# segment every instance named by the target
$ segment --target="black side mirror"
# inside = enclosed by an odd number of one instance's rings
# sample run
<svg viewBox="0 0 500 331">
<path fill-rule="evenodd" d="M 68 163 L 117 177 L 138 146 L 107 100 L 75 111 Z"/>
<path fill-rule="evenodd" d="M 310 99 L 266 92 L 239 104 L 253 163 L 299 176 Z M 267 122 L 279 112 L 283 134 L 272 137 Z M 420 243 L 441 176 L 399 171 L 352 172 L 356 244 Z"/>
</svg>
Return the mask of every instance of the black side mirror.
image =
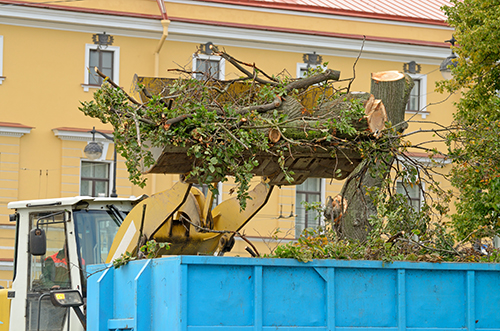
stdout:
<svg viewBox="0 0 500 331">
<path fill-rule="evenodd" d="M 17 222 L 19 219 L 19 215 L 16 211 L 16 213 L 12 214 L 9 215 L 9 221 L 12 222 Z"/>
<path fill-rule="evenodd" d="M 44 229 L 36 228 L 30 231 L 29 240 L 29 251 L 32 255 L 37 256 L 41 256 L 46 254 L 46 237 Z"/>
</svg>

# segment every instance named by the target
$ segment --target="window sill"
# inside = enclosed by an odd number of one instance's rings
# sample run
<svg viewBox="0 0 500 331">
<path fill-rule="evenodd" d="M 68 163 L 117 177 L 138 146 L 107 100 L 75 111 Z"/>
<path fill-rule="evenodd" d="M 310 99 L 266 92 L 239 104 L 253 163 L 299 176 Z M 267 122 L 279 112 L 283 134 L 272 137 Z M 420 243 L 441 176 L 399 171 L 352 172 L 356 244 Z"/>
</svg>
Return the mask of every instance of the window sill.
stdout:
<svg viewBox="0 0 500 331">
<path fill-rule="evenodd" d="M 91 88 L 95 88 L 96 89 L 102 87 L 99 85 L 85 84 L 81 84 L 81 85 L 83 88 L 84 92 L 89 92 L 90 87 Z"/>
<path fill-rule="evenodd" d="M 7 79 L 6 78 L 5 76 L 0 76 L 0 86 L 2 84 L 3 80 Z"/>
<path fill-rule="evenodd" d="M 416 111 L 406 110 L 405 113 L 408 114 L 414 115 L 417 114 L 422 116 L 422 119 L 425 119 L 428 114 L 429 116 L 430 112 L 426 111 Z"/>
</svg>

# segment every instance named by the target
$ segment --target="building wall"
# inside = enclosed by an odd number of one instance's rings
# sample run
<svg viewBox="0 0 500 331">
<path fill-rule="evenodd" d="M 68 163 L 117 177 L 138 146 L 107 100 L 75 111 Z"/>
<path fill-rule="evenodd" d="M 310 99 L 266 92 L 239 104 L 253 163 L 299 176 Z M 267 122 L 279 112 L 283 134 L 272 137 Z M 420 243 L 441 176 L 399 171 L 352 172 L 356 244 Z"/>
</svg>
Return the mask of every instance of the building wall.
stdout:
<svg viewBox="0 0 500 331">
<path fill-rule="evenodd" d="M 370 73 L 385 70 L 402 70 L 405 63 L 416 61 L 427 78 L 426 94 L 428 103 L 437 105 L 428 107 L 426 116 L 407 114 L 418 122 L 412 123 L 406 132 L 429 129 L 431 122 L 451 123 L 455 95 L 442 103 L 437 104 L 446 97 L 434 92 L 434 82 L 442 79 L 438 69 L 441 61 L 450 53 L 443 41 L 450 38 L 452 30 L 442 24 L 428 24 L 253 7 L 198 1 L 171 0 L 165 2 L 170 21 L 167 37 L 159 53 L 159 67 L 155 68 L 155 55 L 163 30 L 160 13 L 156 1 L 114 0 L 107 1 L 91 0 L 64 3 L 64 6 L 48 4 L 33 6 L 38 1 L 22 1 L 23 7 L 11 0 L 0 0 L 0 78 L 0 155 L 0 264 L 0 279 L 9 279 L 14 230 L 7 217 L 12 211 L 7 209 L 8 201 L 79 195 L 80 189 L 80 166 L 85 157 L 82 150 L 92 138 L 88 131 L 93 128 L 110 133 L 111 127 L 84 115 L 78 109 L 80 101 L 91 100 L 94 87 L 85 92 L 85 46 L 92 43 L 93 34 L 106 32 L 114 37 L 113 46 L 120 48 L 118 84 L 128 91 L 134 75 L 174 77 L 175 73 L 166 71 L 171 68 L 191 69 L 192 55 L 200 44 L 211 41 L 242 61 L 254 63 L 269 74 L 276 74 L 284 70 L 292 75 L 296 74 L 297 63 L 301 63 L 303 54 L 317 52 L 331 69 L 340 70 L 342 80 L 353 76 L 353 64 L 359 55 L 352 90 L 370 91 Z M 263 254 L 277 243 L 273 236 L 286 241 L 294 238 L 295 188 L 291 186 L 275 189 L 267 205 L 243 231 Z M 117 193 L 121 197 L 159 192 L 168 188 L 179 179 L 176 175 L 148 175 L 149 181 L 144 190 L 130 184 L 124 161 L 118 156 L 117 169 Z M 341 189 L 341 182 L 326 180 L 325 195 L 336 195 Z M 96 136 L 108 148 L 104 160 L 111 163 L 113 157 L 113 143 Z M 245 242 L 238 239 L 233 254 L 247 256 L 244 250 Z M 235 68 L 226 64 L 226 79 L 241 76 Z M 231 184 L 224 184 L 222 193 L 223 199 L 230 198 Z M 432 133 L 410 137 L 416 143 L 429 139 Z M 16 135 L 6 134 L 17 129 Z"/>
</svg>

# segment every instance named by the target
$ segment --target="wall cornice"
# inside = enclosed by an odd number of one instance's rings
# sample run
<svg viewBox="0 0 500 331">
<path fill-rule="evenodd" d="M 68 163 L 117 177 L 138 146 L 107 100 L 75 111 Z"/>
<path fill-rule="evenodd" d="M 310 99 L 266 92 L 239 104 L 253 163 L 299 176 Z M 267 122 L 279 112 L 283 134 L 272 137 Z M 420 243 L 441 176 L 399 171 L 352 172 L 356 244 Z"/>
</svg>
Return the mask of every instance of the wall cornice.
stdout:
<svg viewBox="0 0 500 331">
<path fill-rule="evenodd" d="M 172 41 L 202 43 L 210 40 L 218 45 L 300 53 L 309 52 L 313 50 L 324 55 L 350 57 L 357 57 L 362 43 L 363 36 L 357 35 L 345 35 L 320 31 L 285 29 L 253 25 L 234 24 L 222 22 L 202 21 L 171 17 L 168 40 Z M 22 6 L 3 6 L 0 15 L 2 24 L 92 33 L 105 31 L 109 34 L 132 37 L 155 39 L 160 39 L 163 29 L 161 20 L 135 17 L 87 13 L 87 12 L 68 11 Z M 425 41 L 375 37 L 367 36 L 362 56 L 365 59 L 406 62 L 410 59 L 422 64 L 439 65 L 443 59 L 449 55 L 449 48 L 444 44 Z"/>
<path fill-rule="evenodd" d="M 18 123 L 2 122 L 0 122 L 0 136 L 18 137 L 22 137 L 25 134 L 29 134 L 33 128 L 33 127 L 26 126 Z"/>
<path fill-rule="evenodd" d="M 87 142 L 92 140 L 92 135 L 89 129 L 73 128 L 54 128 L 52 130 L 55 136 L 61 140 L 78 141 Z M 95 141 L 103 143 L 110 143 L 111 142 L 97 133 L 95 136 Z M 112 134 L 112 131 L 106 130 L 98 130 L 107 134 Z"/>
</svg>

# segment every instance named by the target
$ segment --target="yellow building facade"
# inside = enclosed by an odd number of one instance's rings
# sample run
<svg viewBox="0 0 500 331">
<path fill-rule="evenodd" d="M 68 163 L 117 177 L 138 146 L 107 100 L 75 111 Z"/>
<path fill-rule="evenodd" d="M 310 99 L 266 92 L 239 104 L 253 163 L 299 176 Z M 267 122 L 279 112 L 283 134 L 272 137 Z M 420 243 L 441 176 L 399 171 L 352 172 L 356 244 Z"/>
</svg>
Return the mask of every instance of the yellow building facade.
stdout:
<svg viewBox="0 0 500 331">
<path fill-rule="evenodd" d="M 200 46 L 210 42 L 222 48 L 237 59 L 255 64 L 267 73 L 276 74 L 284 70 L 297 78 L 307 66 L 303 55 L 318 54 L 330 69 L 341 70 L 341 79 L 353 77 L 353 66 L 358 56 L 352 91 L 370 91 L 370 73 L 387 70 L 412 70 L 409 64 L 416 64 L 412 75 L 419 83 L 420 90 L 415 92 L 413 109 L 406 116 L 413 120 L 407 132 L 427 129 L 434 123 L 449 124 L 452 119 L 454 95 L 442 102 L 447 97 L 434 92 L 435 82 L 443 79 L 438 66 L 451 53 L 444 40 L 450 39 L 453 31 L 446 24 L 435 3 L 409 2 L 396 13 L 338 8 L 324 6 L 312 1 L 307 5 L 286 1 L 274 1 L 106 0 L 59 1 L 49 2 L 0 0 L 0 285 L 7 285 L 12 274 L 15 230 L 15 224 L 9 223 L 8 201 L 74 196 L 85 194 L 111 194 L 113 178 L 113 143 L 97 133 L 95 139 L 103 145 L 104 154 L 99 160 L 90 162 L 82 152 L 92 136 L 89 132 L 92 128 L 111 135 L 111 127 L 84 115 L 78 109 L 81 101 L 90 100 L 100 83 L 87 69 L 97 64 L 118 84 L 129 91 L 134 75 L 153 77 L 176 77 L 169 69 L 200 70 L 214 60 L 221 79 L 232 79 L 241 75 L 236 68 L 212 55 L 197 54 Z M 326 196 L 335 196 L 341 189 L 343 183 L 326 179 L 315 179 L 299 187 L 289 186 L 275 190 L 268 204 L 245 229 L 246 234 L 263 254 L 277 243 L 294 239 L 301 228 L 315 224 L 312 219 L 305 225 L 300 200 L 325 201 Z M 140 189 L 129 182 L 124 160 L 118 156 L 116 171 L 116 190 L 119 197 L 155 193 L 169 188 L 179 177 L 170 175 L 150 175 L 145 189 Z M 247 256 L 243 241 L 237 240 L 233 254 Z M 220 187 L 221 199 L 229 198 L 232 185 L 226 183 Z M 410 138 L 415 143 L 428 140 L 431 135 L 421 134 Z M 98 52 L 99 34 L 109 42 Z M 422 11 L 412 11 L 411 6 L 417 4 Z M 435 16 L 426 16 L 425 11 L 431 9 Z M 272 235 L 280 228 L 277 241 Z M 414 154 L 421 159 L 426 154 Z"/>
</svg>

